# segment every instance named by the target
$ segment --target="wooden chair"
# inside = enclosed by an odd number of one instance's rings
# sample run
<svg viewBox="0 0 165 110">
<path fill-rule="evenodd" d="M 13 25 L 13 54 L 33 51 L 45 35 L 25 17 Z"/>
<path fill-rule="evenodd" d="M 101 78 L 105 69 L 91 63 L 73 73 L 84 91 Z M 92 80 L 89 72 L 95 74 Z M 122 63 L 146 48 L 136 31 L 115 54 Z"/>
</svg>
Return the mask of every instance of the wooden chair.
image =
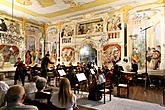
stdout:
<svg viewBox="0 0 165 110">
<path fill-rule="evenodd" d="M 105 98 L 105 94 L 109 94 L 109 101 L 111 101 L 111 99 L 112 87 L 110 82 L 106 82 L 104 83 L 103 84 L 103 89 L 100 90 L 100 91 L 104 96 L 104 105 L 106 101 Z"/>
<path fill-rule="evenodd" d="M 128 80 L 127 75 L 123 74 L 122 73 L 120 80 L 119 78 L 119 82 L 117 86 L 117 96 L 121 97 L 120 92 L 121 92 L 120 89 L 125 89 L 127 92 L 126 96 L 128 99 L 129 95 L 129 78 Z"/>
</svg>

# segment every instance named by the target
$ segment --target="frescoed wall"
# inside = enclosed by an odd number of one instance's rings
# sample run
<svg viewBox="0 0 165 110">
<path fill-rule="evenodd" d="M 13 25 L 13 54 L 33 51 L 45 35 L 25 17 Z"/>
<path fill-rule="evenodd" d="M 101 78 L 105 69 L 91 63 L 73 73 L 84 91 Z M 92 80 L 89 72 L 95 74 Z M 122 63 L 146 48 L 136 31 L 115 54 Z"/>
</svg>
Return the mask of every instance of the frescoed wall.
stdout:
<svg viewBox="0 0 165 110">
<path fill-rule="evenodd" d="M 111 61 L 116 61 L 116 62 L 120 60 L 121 58 L 121 46 L 117 44 L 111 44 L 103 46 L 102 53 L 102 63 L 108 65 L 106 64 L 110 64 L 113 62 Z"/>
<path fill-rule="evenodd" d="M 0 45 L 1 60 L 1 61 L 6 62 L 10 62 L 8 63 L 14 64 L 15 63 L 17 59 L 15 58 L 17 58 L 19 54 L 19 50 L 17 46 L 7 45 L 1 44 L 3 45 Z"/>
<path fill-rule="evenodd" d="M 70 47 L 64 47 L 62 50 L 61 54 L 62 58 L 63 61 L 68 62 L 73 62 L 75 59 L 75 52 L 74 48 Z"/>
</svg>

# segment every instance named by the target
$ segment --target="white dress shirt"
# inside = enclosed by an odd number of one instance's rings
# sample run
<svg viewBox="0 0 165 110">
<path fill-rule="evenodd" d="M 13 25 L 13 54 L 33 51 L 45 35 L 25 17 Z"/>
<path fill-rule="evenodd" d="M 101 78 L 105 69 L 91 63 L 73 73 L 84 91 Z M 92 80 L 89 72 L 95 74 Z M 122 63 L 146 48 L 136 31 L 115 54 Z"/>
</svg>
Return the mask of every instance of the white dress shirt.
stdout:
<svg viewBox="0 0 165 110">
<path fill-rule="evenodd" d="M 6 82 L 2 81 L 0 81 L 0 91 L 2 91 L 6 93 L 9 88 L 8 84 Z"/>
</svg>

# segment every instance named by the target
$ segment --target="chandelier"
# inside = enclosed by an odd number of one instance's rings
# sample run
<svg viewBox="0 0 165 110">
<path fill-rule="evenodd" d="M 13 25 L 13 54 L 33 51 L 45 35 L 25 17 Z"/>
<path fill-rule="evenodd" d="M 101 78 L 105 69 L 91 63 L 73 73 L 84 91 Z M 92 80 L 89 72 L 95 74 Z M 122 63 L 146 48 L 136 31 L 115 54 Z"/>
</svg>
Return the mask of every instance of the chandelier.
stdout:
<svg viewBox="0 0 165 110">
<path fill-rule="evenodd" d="M 15 1 L 23 5 L 27 6 L 32 5 L 32 1 L 30 0 L 17 0 Z"/>
</svg>

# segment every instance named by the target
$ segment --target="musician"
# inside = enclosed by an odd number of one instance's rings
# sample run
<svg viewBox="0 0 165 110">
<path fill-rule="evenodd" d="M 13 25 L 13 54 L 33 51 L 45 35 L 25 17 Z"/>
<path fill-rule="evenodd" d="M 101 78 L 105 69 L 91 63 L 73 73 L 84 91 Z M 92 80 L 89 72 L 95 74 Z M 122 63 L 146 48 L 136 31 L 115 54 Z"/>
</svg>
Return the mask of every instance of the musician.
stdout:
<svg viewBox="0 0 165 110">
<path fill-rule="evenodd" d="M 102 96 L 102 94 L 99 90 L 103 89 L 104 87 L 103 83 L 105 82 L 105 78 L 100 68 L 99 67 L 98 72 L 95 78 L 93 78 L 92 83 L 89 87 L 89 93 L 88 98 L 89 100 L 93 100 L 98 101 L 96 100 L 101 100 Z"/>
<path fill-rule="evenodd" d="M 22 62 L 20 57 L 16 60 L 19 60 L 15 63 L 14 67 L 17 67 L 15 72 L 14 81 L 15 86 L 17 83 L 17 81 L 20 77 L 21 79 L 23 87 L 24 85 L 25 78 L 26 72 L 26 68 L 24 63 L 23 65 L 23 60 Z"/>
<path fill-rule="evenodd" d="M 137 74 L 138 69 L 138 65 L 134 59 L 132 59 L 132 67 L 131 71 L 136 73 Z"/>
<path fill-rule="evenodd" d="M 113 65 L 112 70 L 113 75 L 112 73 L 112 81 L 114 84 L 114 86 L 117 86 L 119 82 L 119 80 L 121 76 L 121 72 L 119 71 L 123 70 L 123 67 L 118 65 L 117 65 L 115 61 L 112 61 Z"/>
<path fill-rule="evenodd" d="M 60 64 L 60 69 L 63 69 L 66 73 L 66 67 L 63 61 L 61 65 Z"/>
<path fill-rule="evenodd" d="M 109 70 L 107 65 L 103 65 L 102 68 L 104 75 L 107 76 L 110 70 Z"/>
<path fill-rule="evenodd" d="M 76 72 L 79 73 L 80 73 L 81 69 L 81 66 L 79 62 L 77 62 Z"/>
<path fill-rule="evenodd" d="M 55 63 L 53 62 L 51 62 L 49 58 L 50 56 L 50 54 L 46 54 L 42 59 L 41 64 L 41 77 L 43 77 L 47 79 L 47 75 L 48 63 L 53 64 Z"/>
<path fill-rule="evenodd" d="M 97 77 L 97 81 L 98 89 L 103 89 L 103 83 L 105 83 L 105 77 L 100 67 L 98 70 Z"/>
</svg>

